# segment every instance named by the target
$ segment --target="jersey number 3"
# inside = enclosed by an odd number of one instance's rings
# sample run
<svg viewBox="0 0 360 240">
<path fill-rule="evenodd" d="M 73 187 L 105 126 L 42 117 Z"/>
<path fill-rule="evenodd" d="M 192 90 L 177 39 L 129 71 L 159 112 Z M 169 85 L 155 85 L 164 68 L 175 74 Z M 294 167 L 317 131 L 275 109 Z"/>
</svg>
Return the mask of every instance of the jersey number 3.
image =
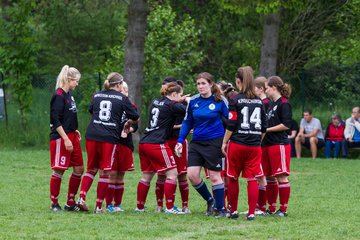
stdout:
<svg viewBox="0 0 360 240">
<path fill-rule="evenodd" d="M 99 116 L 100 120 L 105 121 L 106 121 L 110 120 L 111 116 L 111 113 L 112 105 L 111 101 L 104 100 L 100 102 L 100 107 Z"/>
<path fill-rule="evenodd" d="M 249 119 L 249 109 L 248 107 L 244 107 L 241 111 L 241 113 L 243 116 L 243 121 L 241 124 L 241 128 L 246 129 L 250 129 L 250 127 L 249 120 L 250 122 L 250 123 L 254 124 L 255 129 L 261 129 L 261 109 L 258 107 L 255 108 L 252 113 Z"/>
<path fill-rule="evenodd" d="M 158 108 L 153 108 L 151 112 L 152 116 L 150 122 L 150 124 L 151 128 L 155 128 L 156 127 L 158 122 L 158 118 L 160 111 Z"/>
</svg>

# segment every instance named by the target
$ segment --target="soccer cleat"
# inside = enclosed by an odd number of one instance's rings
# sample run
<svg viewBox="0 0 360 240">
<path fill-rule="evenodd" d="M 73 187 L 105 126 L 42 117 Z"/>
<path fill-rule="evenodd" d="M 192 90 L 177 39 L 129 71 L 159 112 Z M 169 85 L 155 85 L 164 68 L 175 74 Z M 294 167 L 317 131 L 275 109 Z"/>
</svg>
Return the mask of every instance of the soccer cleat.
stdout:
<svg viewBox="0 0 360 240">
<path fill-rule="evenodd" d="M 232 212 L 234 213 L 230 213 L 226 216 L 231 219 L 235 219 L 239 218 L 238 212 L 236 211 Z"/>
<path fill-rule="evenodd" d="M 95 214 L 103 214 L 106 212 L 101 208 L 96 207 L 94 211 Z"/>
<path fill-rule="evenodd" d="M 285 212 L 281 210 L 277 210 L 273 215 L 275 217 L 287 217 L 288 216 L 287 212 Z"/>
<path fill-rule="evenodd" d="M 122 210 L 120 203 L 118 206 L 117 204 L 114 208 L 114 211 L 117 212 L 124 212 L 123 208 Z"/>
<path fill-rule="evenodd" d="M 215 210 L 214 213 L 214 217 L 217 218 L 225 218 L 226 216 L 226 212 L 225 214 L 224 210 L 220 211 Z"/>
<path fill-rule="evenodd" d="M 165 212 L 167 214 L 173 214 L 180 215 L 185 214 L 185 213 L 181 211 L 176 207 L 174 205 L 174 207 L 170 209 L 166 209 Z"/>
<path fill-rule="evenodd" d="M 255 216 L 267 216 L 266 212 L 265 212 L 261 210 L 255 210 Z"/>
<path fill-rule="evenodd" d="M 77 206 L 79 207 L 80 211 L 85 211 L 85 212 L 89 211 L 89 210 L 86 204 L 85 200 L 84 200 L 80 197 L 78 201 Z"/>
<path fill-rule="evenodd" d="M 264 212 L 265 216 L 272 216 L 274 213 L 268 209 Z"/>
<path fill-rule="evenodd" d="M 62 211 L 62 210 L 59 204 L 57 203 L 53 204 L 51 204 L 50 210 L 54 212 L 57 212 Z"/>
<path fill-rule="evenodd" d="M 246 219 L 246 220 L 251 221 L 255 220 L 255 215 L 253 214 L 251 214 L 247 216 Z"/>
<path fill-rule="evenodd" d="M 206 214 L 207 216 L 211 216 L 213 215 L 215 202 L 213 199 L 212 201 L 208 202 L 207 203 L 207 209 Z"/>
<path fill-rule="evenodd" d="M 64 207 L 64 210 L 67 211 L 80 211 L 80 209 L 77 205 L 77 204 L 70 205 L 66 204 Z"/>
<path fill-rule="evenodd" d="M 145 208 L 141 209 L 140 209 L 136 207 L 134 211 L 140 213 L 141 213 L 145 212 Z"/>
<path fill-rule="evenodd" d="M 163 212 L 163 207 L 161 206 L 157 206 L 155 210 L 156 213 L 160 213 Z"/>
<path fill-rule="evenodd" d="M 108 205 L 106 208 L 106 211 L 110 213 L 116 212 L 115 211 L 115 210 L 112 205 Z"/>
<path fill-rule="evenodd" d="M 184 212 L 186 214 L 191 214 L 192 213 L 190 209 L 188 207 L 184 207 L 183 209 L 182 207 L 182 212 Z"/>
</svg>

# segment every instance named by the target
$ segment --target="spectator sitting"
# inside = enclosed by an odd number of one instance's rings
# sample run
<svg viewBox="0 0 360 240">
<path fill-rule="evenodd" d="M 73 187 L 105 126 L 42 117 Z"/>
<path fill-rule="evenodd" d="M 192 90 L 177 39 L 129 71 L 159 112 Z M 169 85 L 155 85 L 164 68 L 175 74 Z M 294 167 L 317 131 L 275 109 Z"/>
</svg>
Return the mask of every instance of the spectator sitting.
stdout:
<svg viewBox="0 0 360 240">
<path fill-rule="evenodd" d="M 299 131 L 299 127 L 297 123 L 294 119 L 292 119 L 291 126 L 289 130 L 288 131 L 288 139 L 290 140 L 291 148 L 291 157 L 296 157 L 295 144 L 295 139 Z"/>
<path fill-rule="evenodd" d="M 346 120 L 346 123 L 344 133 L 345 138 L 347 143 L 345 146 L 345 152 L 347 157 L 348 149 L 349 148 L 351 148 L 360 147 L 360 107 L 354 107 L 352 111 L 352 113 L 351 117 Z"/>
<path fill-rule="evenodd" d="M 339 114 L 333 114 L 332 117 L 332 121 L 328 126 L 326 130 L 325 139 L 325 158 L 331 158 L 331 151 L 334 147 L 334 158 L 335 158 L 339 157 L 340 153 L 340 149 L 342 149 L 342 158 L 346 158 L 347 153 L 346 155 L 345 147 L 346 143 L 344 135 L 345 124 L 342 120 Z"/>
<path fill-rule="evenodd" d="M 321 125 L 320 120 L 312 116 L 312 111 L 309 109 L 305 109 L 303 113 L 303 118 L 301 119 L 299 132 L 295 140 L 296 157 L 301 159 L 301 149 L 302 145 L 311 149 L 312 159 L 315 159 L 317 156 L 317 150 L 323 147 L 325 143 L 324 140 L 324 136 Z"/>
</svg>

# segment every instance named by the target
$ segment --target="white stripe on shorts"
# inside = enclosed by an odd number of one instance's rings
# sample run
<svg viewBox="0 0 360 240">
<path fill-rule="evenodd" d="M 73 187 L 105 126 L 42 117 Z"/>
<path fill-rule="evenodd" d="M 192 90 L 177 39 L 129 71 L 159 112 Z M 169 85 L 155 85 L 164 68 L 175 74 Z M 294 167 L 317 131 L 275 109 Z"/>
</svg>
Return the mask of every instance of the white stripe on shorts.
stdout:
<svg viewBox="0 0 360 240">
<path fill-rule="evenodd" d="M 281 162 L 282 167 L 282 171 L 284 172 L 288 172 L 286 166 L 286 156 L 285 149 L 284 145 L 280 145 Z"/>
<path fill-rule="evenodd" d="M 168 155 L 164 144 L 160 144 L 162 154 L 165 161 L 167 167 L 171 167 L 171 164 L 169 160 L 169 156 Z"/>
<path fill-rule="evenodd" d="M 56 141 L 56 147 L 55 162 L 55 167 L 58 167 L 59 165 L 60 156 L 61 142 L 61 138 L 58 138 Z"/>
</svg>

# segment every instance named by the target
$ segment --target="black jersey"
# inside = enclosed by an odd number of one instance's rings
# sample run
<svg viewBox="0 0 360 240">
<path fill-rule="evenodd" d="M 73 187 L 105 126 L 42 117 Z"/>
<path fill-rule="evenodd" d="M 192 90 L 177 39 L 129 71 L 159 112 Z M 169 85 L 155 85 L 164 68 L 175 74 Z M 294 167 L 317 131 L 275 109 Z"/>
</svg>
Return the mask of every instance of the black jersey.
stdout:
<svg viewBox="0 0 360 240">
<path fill-rule="evenodd" d="M 261 146 L 261 134 L 266 132 L 267 123 L 266 118 L 266 114 L 264 108 L 263 103 L 260 98 L 249 99 L 243 93 L 239 93 L 229 100 L 229 119 L 227 123 L 227 129 L 233 133 L 230 139 L 233 142 L 248 146 Z"/>
<path fill-rule="evenodd" d="M 292 117 L 292 113 L 291 106 L 286 98 L 282 97 L 277 100 L 278 101 L 272 102 L 271 101 L 270 107 L 267 113 L 268 125 L 268 127 L 272 127 L 277 125 L 282 124 L 289 128 L 291 127 Z M 263 140 L 263 145 L 266 146 L 276 145 L 283 144 L 289 144 L 290 142 L 288 138 L 288 136 L 287 131 L 284 131 L 280 132 L 267 132 Z"/>
<path fill-rule="evenodd" d="M 126 96 L 114 90 L 107 90 L 96 93 L 93 97 L 92 101 L 89 107 L 89 111 L 92 115 L 92 118 L 88 126 L 86 133 L 86 139 L 112 143 L 119 143 L 120 135 L 124 125 L 121 120 L 122 120 L 123 112 L 126 112 L 128 118 L 133 120 L 137 120 L 139 118 L 139 114 L 135 110 L 130 101 Z"/>
<path fill-rule="evenodd" d="M 134 151 L 134 146 L 132 138 L 132 133 L 128 133 L 126 138 L 124 138 L 120 136 L 119 143 L 124 145 L 128 147 L 133 151 Z M 126 124 L 124 123 L 129 119 L 125 111 L 124 110 L 122 117 L 122 124 Z M 138 124 L 136 123 L 131 126 L 133 129 L 133 133 L 137 131 L 138 129 Z M 136 105 L 134 104 L 132 104 L 135 110 L 138 112 L 138 109 Z"/>
<path fill-rule="evenodd" d="M 51 98 L 50 107 L 50 140 L 54 140 L 62 137 L 59 134 L 56 130 L 59 126 L 62 126 L 65 132 L 65 133 L 74 132 L 78 127 L 77 110 L 75 101 L 73 97 L 70 92 L 66 93 L 63 89 L 59 88 Z"/>
<path fill-rule="evenodd" d="M 167 142 L 165 140 L 169 138 L 177 117 L 184 117 L 186 110 L 186 106 L 180 103 L 173 101 L 166 97 L 163 97 L 156 99 L 152 102 L 149 113 L 149 120 L 147 128 L 145 130 L 144 136 L 141 138 L 140 143 L 157 143 L 161 144 Z"/>
<path fill-rule="evenodd" d="M 270 107 L 271 102 L 270 99 L 266 98 L 262 99 L 262 100 L 264 107 L 266 113 Z"/>
</svg>

